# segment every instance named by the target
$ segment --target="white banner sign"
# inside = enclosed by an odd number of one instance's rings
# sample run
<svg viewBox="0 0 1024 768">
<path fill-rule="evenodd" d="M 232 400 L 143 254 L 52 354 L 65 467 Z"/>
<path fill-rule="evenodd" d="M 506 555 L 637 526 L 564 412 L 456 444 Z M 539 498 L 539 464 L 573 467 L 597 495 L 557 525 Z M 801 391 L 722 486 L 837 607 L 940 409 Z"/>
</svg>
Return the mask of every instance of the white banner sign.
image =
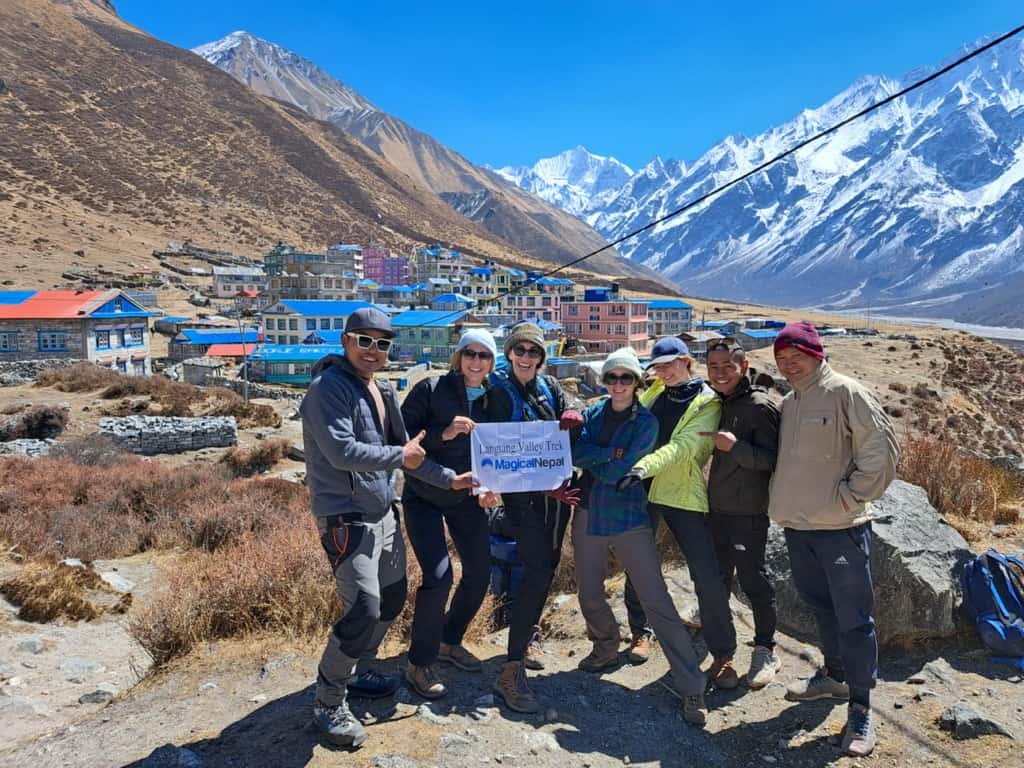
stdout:
<svg viewBox="0 0 1024 768">
<path fill-rule="evenodd" d="M 480 484 L 479 492 L 511 493 L 554 490 L 571 475 L 572 461 L 569 433 L 559 429 L 557 421 L 530 421 L 477 424 L 471 433 L 472 463 L 473 476 Z"/>
</svg>

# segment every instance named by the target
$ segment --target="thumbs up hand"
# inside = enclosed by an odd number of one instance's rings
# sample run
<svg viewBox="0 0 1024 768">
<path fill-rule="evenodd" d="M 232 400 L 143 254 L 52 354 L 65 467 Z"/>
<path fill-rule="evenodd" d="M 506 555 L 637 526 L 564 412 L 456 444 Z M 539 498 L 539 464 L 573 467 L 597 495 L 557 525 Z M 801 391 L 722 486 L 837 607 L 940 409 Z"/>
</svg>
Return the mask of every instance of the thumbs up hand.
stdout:
<svg viewBox="0 0 1024 768">
<path fill-rule="evenodd" d="M 403 468 L 414 470 L 421 466 L 425 457 L 425 451 L 420 444 L 426 434 L 423 429 L 418 434 L 407 443 L 403 448 Z"/>
</svg>

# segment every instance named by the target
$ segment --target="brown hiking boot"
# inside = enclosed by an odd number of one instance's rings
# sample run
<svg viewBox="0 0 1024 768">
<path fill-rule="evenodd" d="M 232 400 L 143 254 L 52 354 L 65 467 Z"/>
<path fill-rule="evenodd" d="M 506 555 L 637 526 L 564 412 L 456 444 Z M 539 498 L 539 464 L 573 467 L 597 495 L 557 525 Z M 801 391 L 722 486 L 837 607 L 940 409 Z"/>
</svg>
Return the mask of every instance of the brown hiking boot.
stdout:
<svg viewBox="0 0 1024 768">
<path fill-rule="evenodd" d="M 535 713 L 541 708 L 527 684 L 524 663 L 512 661 L 503 664 L 499 675 L 494 684 L 493 689 L 497 694 L 501 696 L 507 706 L 514 711 L 524 713 Z"/>
<path fill-rule="evenodd" d="M 538 671 L 545 668 L 543 657 L 544 651 L 541 639 L 539 628 L 535 628 L 534 633 L 527 647 L 523 662 L 527 669 Z"/>
<path fill-rule="evenodd" d="M 708 672 L 708 678 L 715 688 L 720 689 L 735 689 L 739 684 L 739 678 L 738 674 L 733 666 L 731 657 L 716 658 Z"/>
<path fill-rule="evenodd" d="M 446 662 L 451 664 L 465 671 L 474 672 L 478 672 L 482 670 L 482 661 L 460 644 L 452 645 L 441 643 L 438 657 L 439 661 Z"/>
<path fill-rule="evenodd" d="M 619 666 L 619 658 L 617 650 L 607 651 L 601 651 L 595 646 L 589 655 L 584 658 L 579 662 L 578 667 L 581 671 L 592 673 L 599 673 L 603 671 L 615 668 Z"/>
<path fill-rule="evenodd" d="M 448 691 L 432 665 L 420 666 L 409 664 L 405 671 L 405 680 L 417 694 L 428 699 L 436 699 L 444 696 Z"/>
<path fill-rule="evenodd" d="M 628 660 L 635 665 L 639 665 L 644 663 L 649 659 L 652 646 L 651 636 L 646 633 L 633 636 L 627 655 Z"/>
</svg>

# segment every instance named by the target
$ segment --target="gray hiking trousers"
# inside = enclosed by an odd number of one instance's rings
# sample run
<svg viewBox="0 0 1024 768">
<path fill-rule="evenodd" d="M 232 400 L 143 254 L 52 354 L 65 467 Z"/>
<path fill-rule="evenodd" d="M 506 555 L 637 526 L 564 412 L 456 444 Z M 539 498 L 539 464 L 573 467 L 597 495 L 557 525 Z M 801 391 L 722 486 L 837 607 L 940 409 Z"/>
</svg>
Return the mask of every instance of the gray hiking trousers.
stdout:
<svg viewBox="0 0 1024 768">
<path fill-rule="evenodd" d="M 626 570 L 648 619 L 668 660 L 675 687 L 686 695 L 703 693 L 707 681 L 700 669 L 689 631 L 682 621 L 667 589 L 661 570 L 652 529 L 648 527 L 638 528 L 614 535 L 600 536 L 587 533 L 587 510 L 577 506 L 573 521 L 573 541 L 580 608 L 586 622 L 588 635 L 599 652 L 610 654 L 617 652 L 620 644 L 619 626 L 605 596 L 605 582 L 611 548 Z"/>
<path fill-rule="evenodd" d="M 378 522 L 370 523 L 338 516 L 316 519 L 322 545 L 331 565 L 341 606 L 341 616 L 333 627 L 319 665 L 316 697 L 327 706 L 336 706 L 346 701 L 346 685 L 353 675 L 360 660 L 375 658 L 379 646 L 391 623 L 400 613 L 404 605 L 407 591 L 405 546 L 395 514 L 389 512 Z"/>
</svg>

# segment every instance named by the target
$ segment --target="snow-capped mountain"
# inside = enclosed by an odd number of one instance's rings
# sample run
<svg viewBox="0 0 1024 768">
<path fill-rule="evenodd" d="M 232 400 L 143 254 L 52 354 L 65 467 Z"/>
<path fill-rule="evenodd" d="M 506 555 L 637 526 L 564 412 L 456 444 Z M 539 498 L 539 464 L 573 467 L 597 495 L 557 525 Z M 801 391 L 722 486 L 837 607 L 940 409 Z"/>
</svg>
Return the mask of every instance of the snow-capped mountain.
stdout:
<svg viewBox="0 0 1024 768">
<path fill-rule="evenodd" d="M 498 174 L 520 187 L 577 216 L 592 206 L 615 194 L 629 179 L 634 173 L 629 167 L 612 157 L 604 157 L 590 153 L 581 145 L 553 157 L 540 159 L 533 167 L 505 167 L 496 170 Z"/>
<path fill-rule="evenodd" d="M 679 216 L 617 247 L 621 253 L 671 277 L 686 293 L 786 305 L 883 310 L 892 314 L 944 317 L 989 324 L 1024 325 L 1024 87 L 1024 42 L 1012 39 L 895 102 L 847 126 Z M 579 215 L 611 241 L 681 206 L 829 126 L 935 71 L 918 69 L 899 79 L 865 76 L 817 110 L 805 110 L 792 121 L 753 138 L 731 135 L 691 164 L 657 159 L 636 173 L 614 195 L 597 197 Z"/>
</svg>

